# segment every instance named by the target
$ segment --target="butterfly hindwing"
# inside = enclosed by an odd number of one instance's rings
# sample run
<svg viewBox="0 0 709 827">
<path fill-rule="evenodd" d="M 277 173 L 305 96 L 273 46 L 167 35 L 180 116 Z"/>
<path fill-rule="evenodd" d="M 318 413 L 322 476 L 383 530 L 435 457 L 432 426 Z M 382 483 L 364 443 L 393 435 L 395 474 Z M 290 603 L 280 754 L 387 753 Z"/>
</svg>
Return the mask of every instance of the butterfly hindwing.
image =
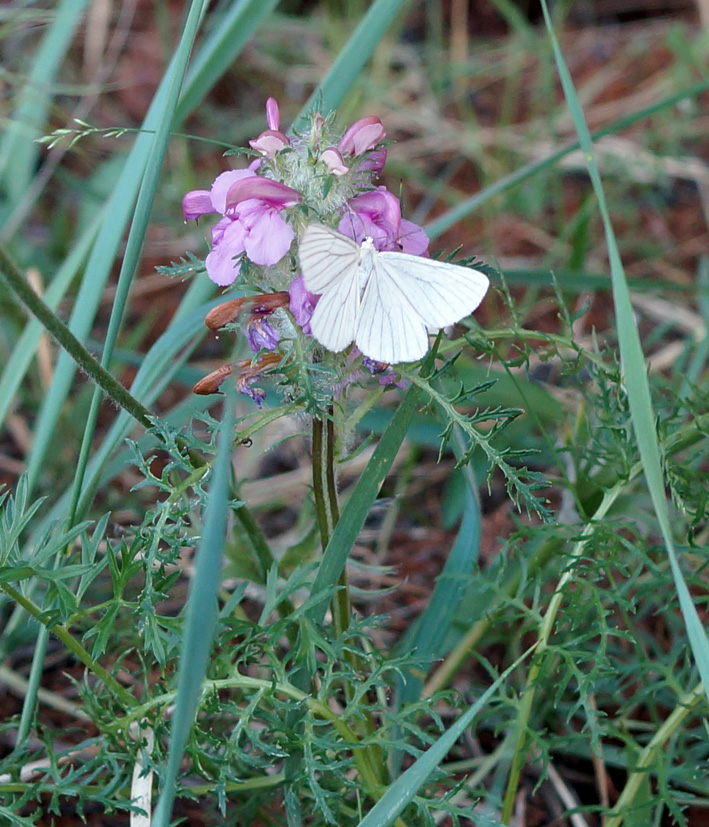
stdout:
<svg viewBox="0 0 709 827">
<path fill-rule="evenodd" d="M 428 349 L 428 336 L 425 324 L 418 313 L 415 304 L 402 289 L 396 274 L 389 270 L 381 267 L 381 258 L 376 256 L 364 291 L 355 341 L 362 353 L 374 360 L 391 364 L 414 361 L 423 357 Z"/>
</svg>

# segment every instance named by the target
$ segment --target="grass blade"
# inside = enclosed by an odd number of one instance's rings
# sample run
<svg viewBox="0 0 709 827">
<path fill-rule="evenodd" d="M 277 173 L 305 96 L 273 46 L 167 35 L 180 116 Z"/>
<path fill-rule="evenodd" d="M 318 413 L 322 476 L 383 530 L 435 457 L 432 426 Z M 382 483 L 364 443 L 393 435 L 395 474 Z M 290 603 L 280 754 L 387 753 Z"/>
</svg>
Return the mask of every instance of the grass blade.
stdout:
<svg viewBox="0 0 709 827">
<path fill-rule="evenodd" d="M 414 797 L 421 786 L 435 769 L 443 760 L 456 741 L 472 723 L 478 713 L 482 711 L 487 702 L 507 677 L 529 654 L 530 650 L 526 652 L 501 674 L 470 708 L 410 767 L 393 783 L 360 823 L 358 827 L 386 827 L 394 822 Z"/>
<path fill-rule="evenodd" d="M 226 398 L 208 504 L 204 516 L 204 528 L 195 563 L 195 572 L 191 586 L 185 614 L 185 625 L 178 674 L 176 702 L 173 714 L 165 783 L 154 817 L 154 827 L 168 827 L 175 794 L 179 769 L 201 693 L 202 684 L 206 673 L 217 614 L 216 592 L 219 584 L 231 494 L 231 472 L 232 438 L 235 414 L 235 391 L 229 391 Z"/>
<path fill-rule="evenodd" d="M 222 18 L 213 24 L 213 33 L 201 47 L 190 68 L 177 110 L 176 121 L 181 121 L 196 107 L 238 56 L 246 43 L 264 20 L 278 4 L 278 0 L 238 0 L 227 8 Z"/>
</svg>

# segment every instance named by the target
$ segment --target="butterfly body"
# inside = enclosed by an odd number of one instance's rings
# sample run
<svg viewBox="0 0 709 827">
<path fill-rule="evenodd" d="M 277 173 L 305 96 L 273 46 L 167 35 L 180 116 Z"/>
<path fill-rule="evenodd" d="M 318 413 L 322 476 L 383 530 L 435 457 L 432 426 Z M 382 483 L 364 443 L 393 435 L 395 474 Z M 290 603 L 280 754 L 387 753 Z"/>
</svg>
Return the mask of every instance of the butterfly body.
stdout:
<svg viewBox="0 0 709 827">
<path fill-rule="evenodd" d="M 488 287 L 488 278 L 476 270 L 395 251 L 377 251 L 369 237 L 361 245 L 331 228 L 318 224 L 311 224 L 305 230 L 299 248 L 299 258 L 306 289 L 320 297 L 310 322 L 314 338 L 328 349 L 338 353 L 353 341 L 363 354 L 373 360 L 392 364 L 415 361 L 423 357 L 429 346 L 428 329 L 439 329 L 460 320 L 478 306 Z"/>
</svg>

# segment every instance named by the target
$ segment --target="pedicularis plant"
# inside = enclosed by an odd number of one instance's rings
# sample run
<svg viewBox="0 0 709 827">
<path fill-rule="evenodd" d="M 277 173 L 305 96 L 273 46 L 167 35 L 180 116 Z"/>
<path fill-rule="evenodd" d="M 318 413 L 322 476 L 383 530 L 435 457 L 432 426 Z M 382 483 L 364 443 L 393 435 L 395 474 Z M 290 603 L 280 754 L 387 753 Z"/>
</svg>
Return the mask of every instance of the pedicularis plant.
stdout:
<svg viewBox="0 0 709 827">
<path fill-rule="evenodd" d="M 257 568 L 269 594 L 258 624 L 222 614 L 229 631 L 216 632 L 223 642 L 209 668 L 212 686 L 237 690 L 222 733 L 208 738 L 198 725 L 190 737 L 194 771 L 210 767 L 207 776 L 223 797 L 235 785 L 275 772 L 287 807 L 305 808 L 312 823 L 344 824 L 357 819 L 365 797 L 378 801 L 407 754 L 416 756 L 437 728 L 430 699 L 422 702 L 412 692 L 414 670 L 422 670 L 434 653 L 422 645 L 405 657 L 386 655 L 371 646 L 371 633 L 381 621 L 360 618 L 351 607 L 345 559 L 419 402 L 431 402 L 441 418 L 442 448 L 453 440 L 460 468 L 466 466 L 477 449 L 485 451 L 490 472 L 501 468 L 511 494 L 528 508 L 546 518 L 548 505 L 535 494 L 546 482 L 519 465 L 517 455 L 499 445 L 498 434 L 520 412 L 511 408 L 476 409 L 474 401 L 490 387 L 488 382 L 465 388 L 453 378 L 454 364 L 465 341 L 475 342 L 479 352 L 492 352 L 481 330 L 469 321 L 452 341 L 438 338 L 424 362 L 381 361 L 381 353 L 426 355 L 427 330 L 457 321 L 480 302 L 489 282 L 481 270 L 430 259 L 425 230 L 403 217 L 399 198 L 376 182 L 386 162 L 385 130 L 378 117 L 364 117 L 342 132 L 333 116 L 313 115 L 302 133 L 282 133 L 277 103 L 270 98 L 266 107 L 268 129 L 237 153 L 255 156 L 246 167 L 220 173 L 209 190 L 190 191 L 182 201 L 186 220 L 221 215 L 211 229 L 211 249 L 204 262 L 205 274 L 219 286 L 233 286 L 241 293 L 210 310 L 205 321 L 212 331 L 234 331 L 234 349 L 242 354 L 200 379 L 193 391 L 210 395 L 232 383 L 260 409 L 245 415 L 230 438 L 239 445 L 276 416 L 298 415 L 311 425 L 313 511 L 324 557 L 307 553 L 296 567 L 273 554 L 244 507 L 235 507 L 237 519 L 249 537 Z M 385 435 L 341 522 L 336 481 L 339 466 L 356 446 L 355 427 L 386 393 L 406 394 L 393 422 L 396 444 L 389 446 Z M 431 820 L 430 807 L 457 808 L 433 795 L 420 798 L 416 820 Z M 270 810 L 274 802 L 249 794 L 254 813 Z M 399 685 L 402 698 L 396 711 L 388 702 L 390 688 Z M 379 306 L 367 298 L 371 283 L 378 289 Z M 184 273 L 184 262 L 163 272 Z M 375 315 L 375 324 L 365 326 L 367 311 Z M 267 383 L 276 391 L 268 408 Z M 316 283 L 324 286 L 317 294 L 307 288 Z M 213 694 L 214 712 L 223 706 Z"/>
</svg>

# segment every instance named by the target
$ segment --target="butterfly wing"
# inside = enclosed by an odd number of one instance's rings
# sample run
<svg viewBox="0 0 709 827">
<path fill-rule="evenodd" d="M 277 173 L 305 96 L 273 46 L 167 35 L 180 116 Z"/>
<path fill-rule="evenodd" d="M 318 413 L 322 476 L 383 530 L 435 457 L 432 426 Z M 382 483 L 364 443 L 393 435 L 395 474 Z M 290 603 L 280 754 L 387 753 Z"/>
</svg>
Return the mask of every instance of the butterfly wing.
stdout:
<svg viewBox="0 0 709 827">
<path fill-rule="evenodd" d="M 332 352 L 340 351 L 354 340 L 359 317 L 360 303 L 360 248 L 355 242 L 331 228 L 318 224 L 311 224 L 305 230 L 299 246 L 298 255 L 305 285 L 308 291 L 321 296 L 309 322 L 314 338 Z"/>
<path fill-rule="evenodd" d="M 478 307 L 490 283 L 484 274 L 469 268 L 396 252 L 374 253 L 373 266 L 363 297 L 355 341 L 362 352 L 371 358 L 393 364 L 421 359 L 428 350 L 427 328 L 440 328 L 460 320 Z"/>
<path fill-rule="evenodd" d="M 474 269 L 432 259 L 395 252 L 378 253 L 378 265 L 400 284 L 401 288 L 415 305 L 420 316 L 428 327 L 439 328 L 453 324 L 471 313 L 479 306 L 489 287 L 489 280 L 484 274 Z"/>
</svg>

